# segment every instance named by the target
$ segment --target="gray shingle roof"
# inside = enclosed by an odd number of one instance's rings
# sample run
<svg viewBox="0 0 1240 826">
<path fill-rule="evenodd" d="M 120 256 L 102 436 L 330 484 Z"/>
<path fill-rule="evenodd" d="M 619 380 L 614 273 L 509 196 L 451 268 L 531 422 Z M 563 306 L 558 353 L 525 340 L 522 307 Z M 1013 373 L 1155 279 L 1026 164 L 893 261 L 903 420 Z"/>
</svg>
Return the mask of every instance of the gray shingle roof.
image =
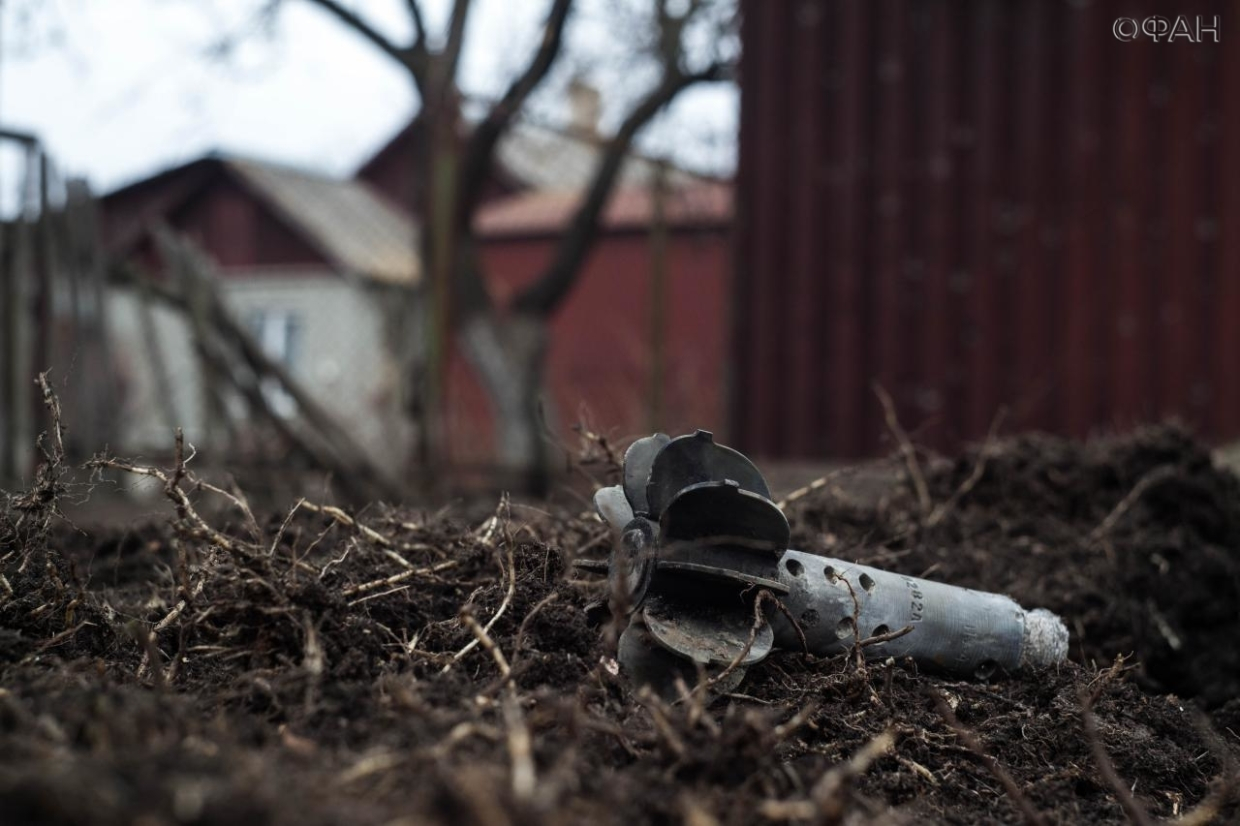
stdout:
<svg viewBox="0 0 1240 826">
<path fill-rule="evenodd" d="M 327 177 L 280 165 L 228 156 L 223 161 L 229 169 L 292 224 L 334 264 L 347 271 L 388 283 L 416 283 L 421 274 L 418 231 L 409 216 L 389 204 L 364 182 Z"/>
</svg>

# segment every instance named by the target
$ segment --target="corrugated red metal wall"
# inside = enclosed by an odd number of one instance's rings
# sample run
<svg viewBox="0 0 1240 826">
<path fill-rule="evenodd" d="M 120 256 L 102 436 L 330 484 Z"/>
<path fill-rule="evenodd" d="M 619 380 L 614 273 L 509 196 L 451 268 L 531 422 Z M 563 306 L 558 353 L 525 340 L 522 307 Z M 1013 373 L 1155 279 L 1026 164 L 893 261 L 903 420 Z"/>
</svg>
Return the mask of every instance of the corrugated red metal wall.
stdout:
<svg viewBox="0 0 1240 826">
<path fill-rule="evenodd" d="M 734 371 L 731 414 L 737 444 L 762 456 L 852 457 L 885 449 L 883 415 L 871 385 L 877 381 L 895 397 L 902 422 L 924 443 L 946 447 L 983 436 L 1001 407 L 1009 410 L 1005 429 L 1037 428 L 1075 435 L 1178 415 L 1212 438 L 1240 436 L 1240 7 L 1215 0 L 1177 3 L 995 0 L 745 0 L 744 11 Z M 1219 41 L 1120 42 L 1112 31 L 1116 19 L 1154 15 L 1220 24 Z"/>
</svg>

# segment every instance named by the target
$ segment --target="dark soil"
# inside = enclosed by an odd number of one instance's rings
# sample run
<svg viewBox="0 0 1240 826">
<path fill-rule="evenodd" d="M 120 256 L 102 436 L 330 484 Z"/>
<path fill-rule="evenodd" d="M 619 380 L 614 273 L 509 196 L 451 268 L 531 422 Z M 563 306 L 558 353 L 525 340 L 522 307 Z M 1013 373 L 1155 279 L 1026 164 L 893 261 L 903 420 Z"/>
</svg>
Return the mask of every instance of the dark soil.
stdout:
<svg viewBox="0 0 1240 826">
<path fill-rule="evenodd" d="M 241 515 L 199 524 L 185 511 L 168 523 L 83 533 L 52 517 L 55 478 L 47 474 L 31 496 L 11 500 L 0 527 L 0 823 L 128 824 L 715 823 L 1116 822 L 1190 814 L 1200 822 L 1235 822 L 1240 740 L 1240 483 L 1189 436 L 1160 427 L 1086 445 L 1032 435 L 995 443 L 954 460 L 924 459 L 925 505 L 906 466 L 894 461 L 842 472 L 787 505 L 797 547 L 953 583 L 1009 593 L 1024 605 L 1057 610 L 1072 629 L 1072 663 L 1034 676 L 965 683 L 917 673 L 910 665 L 777 654 L 752 669 L 739 690 L 708 707 L 635 694 L 613 672 L 607 627 L 588 606 L 601 595 L 601 583 L 571 566 L 574 557 L 604 554 L 609 537 L 580 503 L 502 507 L 486 518 L 475 501 L 445 514 L 375 507 L 353 518 L 303 506 L 251 526 Z M 495 650 L 477 644 L 469 625 L 486 626 Z"/>
</svg>

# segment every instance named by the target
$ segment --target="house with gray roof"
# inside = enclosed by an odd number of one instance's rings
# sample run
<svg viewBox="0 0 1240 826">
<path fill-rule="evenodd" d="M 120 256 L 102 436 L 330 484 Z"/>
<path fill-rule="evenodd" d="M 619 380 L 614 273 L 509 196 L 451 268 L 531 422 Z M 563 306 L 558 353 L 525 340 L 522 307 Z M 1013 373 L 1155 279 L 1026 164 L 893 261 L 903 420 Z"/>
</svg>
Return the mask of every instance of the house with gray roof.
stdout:
<svg viewBox="0 0 1240 826">
<path fill-rule="evenodd" d="M 348 180 L 263 161 L 217 153 L 174 167 L 110 193 L 102 201 L 104 239 L 112 258 L 167 278 L 158 238 L 166 226 L 199 250 L 225 303 L 272 357 L 376 459 L 389 466 L 412 445 L 412 358 L 425 339 L 415 307 L 421 278 L 418 220 L 410 207 L 419 127 L 416 119 L 385 144 Z M 601 223 L 600 237 L 576 289 L 555 320 L 548 376 L 548 420 L 571 425 L 584 407 L 597 406 L 604 421 L 625 435 L 647 425 L 646 398 L 653 359 L 667 359 L 664 412 L 677 426 L 720 427 L 723 415 L 728 238 L 732 208 L 730 186 L 675 169 L 666 170 L 671 197 L 662 213 L 669 233 L 667 303 L 676 323 L 663 353 L 645 334 L 649 306 L 657 293 L 650 282 L 653 162 L 635 155 L 627 161 Z M 226 449 L 245 443 L 252 425 L 239 398 L 220 399 L 193 341 L 191 319 L 127 285 L 113 288 L 108 316 L 122 383 L 122 442 L 114 447 L 129 454 L 166 451 L 176 424 L 196 446 Z M 600 136 L 580 123 L 564 132 L 520 123 L 504 136 L 476 223 L 484 266 L 497 303 L 549 261 L 600 156 Z M 493 462 L 491 411 L 475 380 L 455 357 L 449 370 L 446 404 L 449 456 L 469 465 Z M 264 389 L 272 411 L 295 418 L 296 406 L 275 387 Z"/>
<path fill-rule="evenodd" d="M 390 455 L 395 444 L 409 440 L 400 355 L 417 334 L 401 309 L 421 276 L 416 222 L 365 182 L 329 177 L 277 164 L 218 153 L 162 172 L 107 195 L 103 200 L 104 235 L 109 253 L 157 278 L 169 278 L 156 236 L 162 227 L 176 232 L 201 251 L 223 302 L 275 360 L 279 361 L 374 457 Z M 108 314 L 113 352 L 122 378 L 120 450 L 134 453 L 166 451 L 173 426 L 183 426 L 187 439 L 200 447 L 235 446 L 249 426 L 239 398 L 211 386 L 185 313 L 155 301 L 133 286 L 112 288 Z M 276 387 L 266 387 L 269 404 L 279 414 L 292 416 L 296 405 Z"/>
</svg>

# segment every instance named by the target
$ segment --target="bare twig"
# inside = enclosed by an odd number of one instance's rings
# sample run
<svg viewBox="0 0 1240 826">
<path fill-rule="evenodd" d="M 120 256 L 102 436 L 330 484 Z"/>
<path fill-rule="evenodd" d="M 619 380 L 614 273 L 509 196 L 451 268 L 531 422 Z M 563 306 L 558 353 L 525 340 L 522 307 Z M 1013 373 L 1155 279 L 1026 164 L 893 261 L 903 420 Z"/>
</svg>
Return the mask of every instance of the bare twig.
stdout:
<svg viewBox="0 0 1240 826">
<path fill-rule="evenodd" d="M 406 0 L 406 6 L 414 32 L 414 42 L 412 48 L 415 52 L 425 52 L 427 39 L 426 27 L 419 0 Z"/>
<path fill-rule="evenodd" d="M 521 709 L 520 702 L 513 692 L 505 697 L 502 708 L 506 727 L 508 731 L 507 744 L 511 766 L 511 782 L 514 799 L 525 804 L 532 799 L 536 785 L 536 776 L 530 732 Z"/>
<path fill-rule="evenodd" d="M 863 775 L 876 760 L 891 751 L 895 743 L 895 734 L 888 729 L 872 739 L 855 754 L 847 763 L 831 770 L 816 783 L 811 791 L 811 796 L 826 821 L 834 822 L 842 818 L 849 794 L 849 790 L 854 779 Z"/>
<path fill-rule="evenodd" d="M 368 595 L 349 602 L 349 607 L 353 607 L 367 601 L 380 598 L 404 591 L 410 588 L 410 585 L 402 585 L 385 591 Z"/>
<path fill-rule="evenodd" d="M 480 644 L 492 657 L 506 682 L 511 676 L 511 668 L 507 659 L 498 646 L 490 636 L 487 629 L 480 625 L 467 608 L 462 608 L 460 615 L 460 620 L 475 637 L 475 644 Z"/>
<path fill-rule="evenodd" d="M 886 425 L 896 440 L 910 476 L 910 480 L 916 494 L 922 518 L 927 521 L 931 514 L 933 505 L 925 478 L 918 461 L 916 449 L 898 419 L 894 403 L 888 392 L 875 381 L 873 389 L 883 408 Z"/>
<path fill-rule="evenodd" d="M 782 741 L 790 735 L 811 721 L 814 714 L 819 710 L 819 704 L 811 703 L 798 711 L 790 718 L 773 729 L 774 738 L 778 741 Z"/>
<path fill-rule="evenodd" d="M 407 755 L 390 752 L 380 752 L 361 758 L 348 769 L 340 773 L 335 782 L 343 786 L 351 784 L 376 773 L 387 771 L 400 765 L 408 759 Z"/>
<path fill-rule="evenodd" d="M 851 794 L 853 780 L 865 774 L 877 759 L 889 753 L 895 744 L 895 734 L 890 728 L 872 739 L 862 747 L 846 762 L 826 773 L 812 788 L 808 800 L 769 800 L 764 802 L 759 810 L 764 817 L 774 820 L 807 820 L 826 823 L 841 823 Z"/>
<path fill-rule="evenodd" d="M 860 628 L 860 601 L 852 584 L 847 578 L 835 572 L 831 577 L 831 581 L 842 585 L 848 590 L 853 607 L 851 619 L 854 644 L 850 650 L 851 655 L 859 669 L 864 666 L 864 658 L 859 634 Z"/>
<path fill-rule="evenodd" d="M 508 581 L 508 587 L 500 606 L 495 613 L 483 628 L 484 633 L 489 631 L 507 610 L 515 593 L 516 581 L 516 572 L 512 537 L 506 536 L 506 550 Z M 476 639 L 452 655 L 452 659 L 442 668 L 441 673 L 445 673 L 450 670 L 453 664 L 468 654 L 481 640 Z M 498 514 L 501 510 L 505 514 L 503 524 L 507 526 L 508 514 L 508 497 L 506 493 L 502 498 L 495 518 L 498 519 Z"/>
<path fill-rule="evenodd" d="M 233 555 L 250 556 L 253 550 L 245 544 L 214 529 L 198 514 L 180 484 L 189 474 L 185 466 L 183 433 L 179 427 L 176 432 L 176 462 L 172 470 L 167 472 L 155 467 L 138 465 L 126 460 L 104 456 L 97 456 L 85 465 L 89 468 L 109 468 L 155 479 L 163 483 L 164 493 L 172 502 L 178 516 L 181 529 L 192 537 L 207 541 Z"/>
<path fill-rule="evenodd" d="M 1082 724 L 1096 764 L 1102 777 L 1110 788 L 1130 822 L 1139 826 L 1152 826 L 1152 820 L 1142 806 L 1136 801 L 1125 782 L 1120 778 L 1101 740 L 1095 716 L 1092 711 L 1092 703 L 1089 697 L 1081 695 L 1081 708 Z"/>
<path fill-rule="evenodd" d="M 1125 782 L 1119 776 L 1101 739 L 1096 717 L 1093 713 L 1093 707 L 1105 689 L 1124 669 L 1124 658 L 1120 655 L 1115 662 L 1097 681 L 1092 691 L 1080 693 L 1082 725 L 1100 774 L 1112 791 L 1129 821 L 1137 826 L 1152 826 L 1152 820 L 1143 807 L 1138 803 Z"/>
<path fill-rule="evenodd" d="M 574 0 L 554 0 L 546 21 L 540 46 L 524 71 L 513 80 L 499 101 L 492 106 L 483 120 L 474 130 L 465 154 L 461 176 L 462 195 L 457 203 L 463 214 L 457 219 L 466 223 L 475 209 L 490 170 L 497 143 L 527 99 L 542 82 L 560 54 L 565 24 Z"/>
<path fill-rule="evenodd" d="M 1195 720 L 1195 727 L 1206 742 L 1207 746 L 1221 767 L 1219 774 L 1211 784 L 1211 792 L 1195 806 L 1176 819 L 1169 822 L 1176 826 L 1202 826 L 1216 821 L 1222 809 L 1236 794 L 1240 787 L 1240 762 L 1216 732 L 1205 714 L 1197 710 Z"/>
<path fill-rule="evenodd" d="M 759 591 L 753 605 L 753 621 L 748 639 L 742 649 L 724 669 L 709 679 L 699 683 L 692 693 L 697 695 L 719 684 L 738 668 L 749 654 L 760 630 L 768 622 L 761 608 L 766 601 L 779 602 L 769 590 L 764 589 Z"/>
<path fill-rule="evenodd" d="M 601 215 L 628 154 L 634 137 L 644 126 L 682 91 L 698 83 L 727 79 L 732 69 L 730 64 L 719 62 L 710 65 L 700 71 L 685 73 L 673 68 L 666 74 L 662 82 L 631 111 L 602 152 L 591 183 L 570 224 L 560 236 L 561 240 L 551 263 L 539 278 L 515 297 L 513 307 L 518 312 L 545 317 L 570 293 L 583 260 L 589 252 L 598 231 Z"/>
<path fill-rule="evenodd" d="M 46 372 L 41 372 L 35 381 L 41 391 L 43 405 L 47 410 L 51 422 L 50 433 L 50 447 L 46 442 L 47 432 L 41 433 L 37 439 L 37 447 L 43 458 L 36 470 L 35 478 L 30 490 L 13 498 L 12 503 L 14 509 L 20 513 L 14 528 L 19 528 L 29 517 L 36 526 L 35 530 L 46 530 L 52 518 L 60 514 L 58 498 L 64 491 L 61 481 L 65 457 L 63 442 L 63 429 L 60 401 L 49 385 Z"/>
<path fill-rule="evenodd" d="M 163 631 L 180 617 L 189 603 L 187 599 L 181 599 L 167 615 L 152 627 L 152 633 L 157 634 Z M 193 598 L 197 598 L 203 591 L 205 587 L 205 578 L 201 578 L 195 585 L 190 595 Z"/>
<path fill-rule="evenodd" d="M 317 505 L 301 500 L 298 504 L 301 508 L 330 517 L 338 523 L 353 530 L 374 544 L 382 548 L 391 549 L 397 546 L 387 537 L 359 522 L 338 507 L 327 505 Z"/>
<path fill-rule="evenodd" d="M 993 420 L 985 441 L 982 445 L 969 477 L 956 489 L 948 499 L 935 507 L 926 522 L 927 527 L 933 527 L 938 524 L 957 506 L 960 501 L 974 489 L 984 476 L 988 460 L 993 451 L 998 432 L 1006 415 L 1006 408 L 1000 410 Z"/>
<path fill-rule="evenodd" d="M 1146 473 L 1090 534 L 1090 543 L 1097 543 L 1111 532 L 1123 517 L 1149 489 L 1174 477 L 1177 469 L 1175 465 L 1162 465 Z"/>
<path fill-rule="evenodd" d="M 45 640 L 40 642 L 38 646 L 40 650 L 44 650 L 55 647 L 65 642 L 73 637 L 82 628 L 95 625 L 95 623 L 84 620 L 72 627 L 64 630 Z"/>
<path fill-rule="evenodd" d="M 440 760 L 447 756 L 455 745 L 471 737 L 479 737 L 492 742 L 499 742 L 501 735 L 498 729 L 485 724 L 472 722 L 462 722 L 453 727 L 442 740 L 426 750 L 426 754 L 433 759 Z"/>
<path fill-rule="evenodd" d="M 246 526 L 255 542 L 262 541 L 262 532 L 246 499 L 239 491 L 231 492 L 204 481 L 199 480 L 196 484 L 200 488 L 216 494 L 230 501 L 242 513 L 246 521 Z"/>
<path fill-rule="evenodd" d="M 846 472 L 850 468 L 839 468 L 824 475 L 793 491 L 777 502 L 776 506 L 785 511 L 788 505 L 825 487 L 834 479 Z"/>
<path fill-rule="evenodd" d="M 533 606 L 522 621 L 518 630 L 513 647 L 513 662 L 515 663 L 520 655 L 527 632 L 528 627 L 533 618 L 544 608 L 557 600 L 559 596 L 559 592 L 553 592 Z"/>
<path fill-rule="evenodd" d="M 268 551 L 268 556 L 274 556 L 280 543 L 288 529 L 297 511 L 306 504 L 306 500 L 300 497 L 290 510 L 282 522 L 273 539 L 270 547 Z"/>
<path fill-rule="evenodd" d="M 416 577 L 436 574 L 455 567 L 459 564 L 457 560 L 449 560 L 431 566 L 406 570 L 388 577 L 371 581 L 346 588 L 341 591 L 342 595 L 348 597 L 354 596 L 385 587 L 395 585 Z"/>
<path fill-rule="evenodd" d="M 977 756 L 996 779 L 1000 782 L 1008 796 L 1016 806 L 1029 826 L 1043 826 L 1044 821 L 1041 815 L 1032 806 L 1008 771 L 994 758 L 989 755 L 973 733 L 960 723 L 944 696 L 936 690 L 930 690 L 939 714 L 966 747 Z"/>
<path fill-rule="evenodd" d="M 670 711 L 659 696 L 648 686 L 644 686 L 637 692 L 637 698 L 648 711 L 657 731 L 675 755 L 679 758 L 683 758 L 687 752 L 686 745 L 668 719 Z"/>
<path fill-rule="evenodd" d="M 52 390 L 48 381 L 48 371 L 38 373 L 36 382 L 40 389 L 44 406 L 48 409 L 52 425 L 53 448 L 52 456 L 63 458 L 65 454 L 64 449 L 62 415 L 59 399 Z"/>
<path fill-rule="evenodd" d="M 130 624 L 130 632 L 143 650 L 143 658 L 138 669 L 139 678 L 145 670 L 149 669 L 155 690 L 162 692 L 166 686 L 166 677 L 163 666 L 162 657 L 155 640 L 154 634 L 149 631 L 142 622 L 134 622 Z"/>
<path fill-rule="evenodd" d="M 367 40 L 378 49 L 402 64 L 408 65 L 414 52 L 414 47 L 403 47 L 398 45 L 383 34 L 357 13 L 337 0 L 305 0 L 332 15 L 340 22 Z M 417 26 L 418 35 L 422 33 L 422 28 Z M 420 15 L 414 20 L 420 22 Z"/>
<path fill-rule="evenodd" d="M 607 470 L 620 471 L 623 467 L 623 461 L 621 455 L 611 443 L 607 436 L 592 429 L 584 419 L 584 417 L 572 426 L 573 431 L 577 433 L 580 439 L 580 447 L 577 452 L 576 466 L 591 462 L 601 458 L 605 465 Z M 562 449 L 566 455 L 571 457 L 572 453 L 566 447 Z"/>
<path fill-rule="evenodd" d="M 891 641 L 902 637 L 912 632 L 915 627 L 911 625 L 907 625 L 898 630 L 872 636 L 860 641 L 858 644 L 862 648 Z"/>
</svg>

